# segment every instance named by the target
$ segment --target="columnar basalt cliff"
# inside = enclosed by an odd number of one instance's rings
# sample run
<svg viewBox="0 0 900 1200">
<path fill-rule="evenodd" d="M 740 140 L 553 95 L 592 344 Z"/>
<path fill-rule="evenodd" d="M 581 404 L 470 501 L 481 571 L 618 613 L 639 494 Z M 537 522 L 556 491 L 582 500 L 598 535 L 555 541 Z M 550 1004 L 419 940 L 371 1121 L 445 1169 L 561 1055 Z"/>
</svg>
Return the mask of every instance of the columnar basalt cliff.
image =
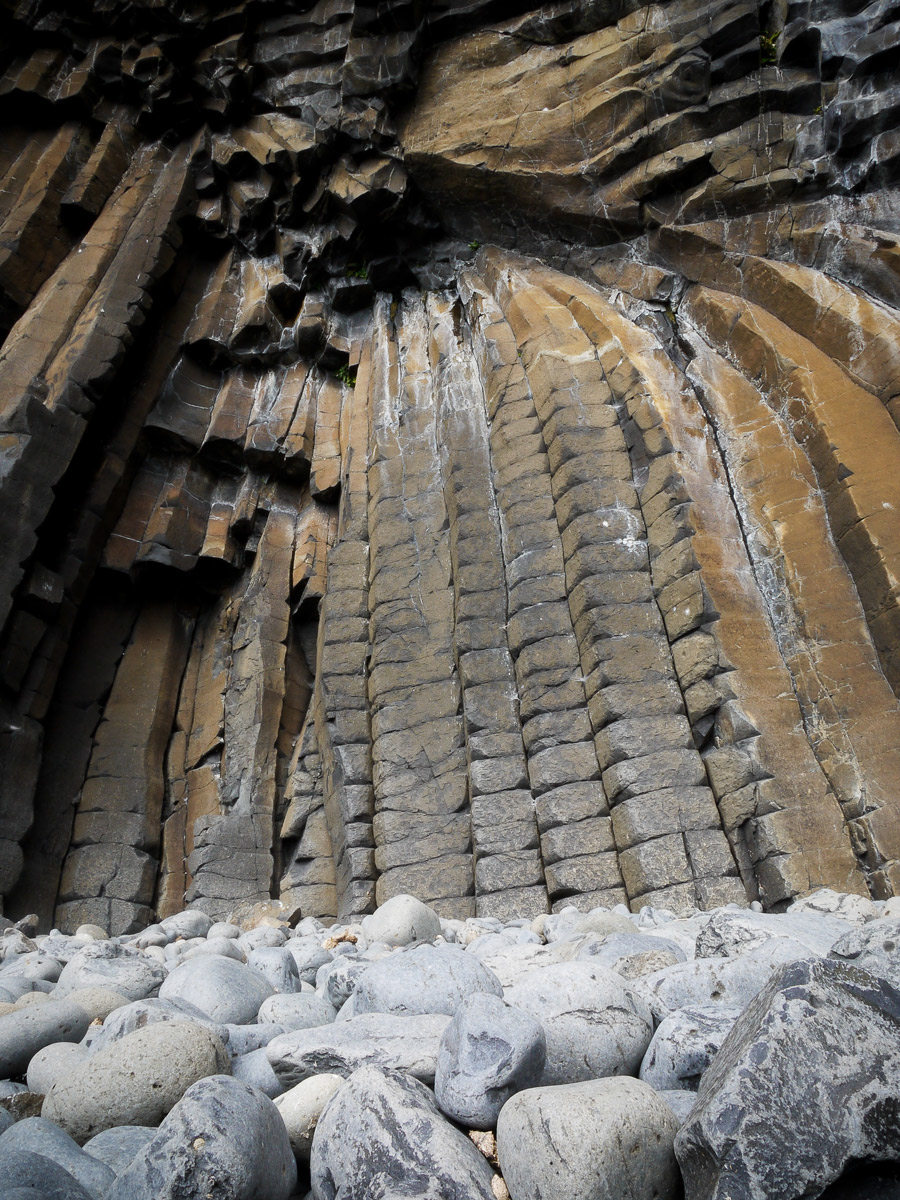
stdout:
<svg viewBox="0 0 900 1200">
<path fill-rule="evenodd" d="M 900 28 L 889 0 L 564 0 L 539 6 L 519 0 L 205 2 L 201 0 L 18 0 L 0 16 L 0 737 L 0 891 L 5 912 L 69 930 L 87 921 L 121 933 L 192 904 L 220 917 L 242 902 L 276 898 L 305 915 L 350 918 L 399 893 L 414 893 L 446 916 L 535 914 L 567 904 L 702 907 L 759 899 L 773 907 L 820 885 L 882 898 L 900 893 L 900 427 Z"/>
</svg>

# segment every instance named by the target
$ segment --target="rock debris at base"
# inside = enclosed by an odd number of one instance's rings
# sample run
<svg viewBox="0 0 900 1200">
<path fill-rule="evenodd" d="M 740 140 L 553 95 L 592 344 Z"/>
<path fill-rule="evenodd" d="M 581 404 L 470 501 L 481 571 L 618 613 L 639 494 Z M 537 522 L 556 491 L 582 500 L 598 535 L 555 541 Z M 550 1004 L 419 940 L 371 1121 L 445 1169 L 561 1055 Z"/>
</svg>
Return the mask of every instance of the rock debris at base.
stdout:
<svg viewBox="0 0 900 1200">
<path fill-rule="evenodd" d="M 0 929 L 0 1200 L 35 1195 L 65 1200 L 437 1200 L 861 1200 L 897 1195 L 900 1177 L 900 901 L 875 902 L 820 889 L 777 914 L 731 906 L 681 917 L 661 908 L 568 910 L 534 919 L 440 918 L 412 896 L 397 896 L 357 924 L 326 926 L 311 917 L 292 927 L 270 913 L 234 925 L 188 910 L 134 934 L 110 938 L 98 927 L 38 936 L 26 921 Z"/>
</svg>

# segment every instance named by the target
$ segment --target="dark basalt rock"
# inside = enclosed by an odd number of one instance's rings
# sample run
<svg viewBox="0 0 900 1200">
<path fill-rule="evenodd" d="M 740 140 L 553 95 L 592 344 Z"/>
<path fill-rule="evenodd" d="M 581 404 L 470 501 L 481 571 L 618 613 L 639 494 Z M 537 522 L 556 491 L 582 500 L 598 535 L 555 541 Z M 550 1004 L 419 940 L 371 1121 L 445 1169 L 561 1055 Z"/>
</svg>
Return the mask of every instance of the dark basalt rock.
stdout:
<svg viewBox="0 0 900 1200">
<path fill-rule="evenodd" d="M 695 1107 L 676 1139 L 676 1151 L 688 1194 L 700 1200 L 741 1200 L 763 1195 L 792 1200 L 820 1194 L 858 1162 L 896 1161 L 900 1155 L 900 1131 L 896 1118 L 900 1066 L 900 993 L 891 984 L 838 961 L 812 960 L 792 963 L 780 969 L 737 1021 L 702 1080 Z"/>
<path fill-rule="evenodd" d="M 218 920 L 243 903 L 280 901 L 283 914 L 356 919 L 391 897 L 414 893 L 445 917 L 535 915 L 566 907 L 780 905 L 818 885 L 887 899 L 900 887 L 900 609 L 896 512 L 900 510 L 900 234 L 896 21 L 889 0 L 761 5 L 745 0 L 593 3 L 525 0 L 164 2 L 17 0 L 0 17 L 0 760 L 1 911 L 70 933 L 85 923 L 115 934 L 147 926 L 189 905 Z"/>
</svg>

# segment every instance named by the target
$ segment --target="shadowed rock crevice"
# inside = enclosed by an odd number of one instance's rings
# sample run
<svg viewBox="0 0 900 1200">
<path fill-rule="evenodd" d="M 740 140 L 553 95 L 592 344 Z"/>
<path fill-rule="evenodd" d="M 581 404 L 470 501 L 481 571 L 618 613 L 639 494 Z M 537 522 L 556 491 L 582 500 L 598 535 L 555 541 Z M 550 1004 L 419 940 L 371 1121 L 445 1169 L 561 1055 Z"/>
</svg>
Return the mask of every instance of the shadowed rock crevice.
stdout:
<svg viewBox="0 0 900 1200">
<path fill-rule="evenodd" d="M 5 911 L 69 929 L 87 921 L 120 933 L 193 904 L 218 919 L 242 903 L 276 900 L 305 914 L 348 920 L 399 893 L 416 893 L 446 917 L 533 915 L 570 904 L 705 908 L 757 898 L 775 907 L 819 885 L 886 898 L 900 886 L 900 533 L 900 221 L 894 24 L 889 4 L 621 3 L 288 3 L 204 4 L 13 4 L 0 18 L 0 336 L 0 887 Z"/>
</svg>

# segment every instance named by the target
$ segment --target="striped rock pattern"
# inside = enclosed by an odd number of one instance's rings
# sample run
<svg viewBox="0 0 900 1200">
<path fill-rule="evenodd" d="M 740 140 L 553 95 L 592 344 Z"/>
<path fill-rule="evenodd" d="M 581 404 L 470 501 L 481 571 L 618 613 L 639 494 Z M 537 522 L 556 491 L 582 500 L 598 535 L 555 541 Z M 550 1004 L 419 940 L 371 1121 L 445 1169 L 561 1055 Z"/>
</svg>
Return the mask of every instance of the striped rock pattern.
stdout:
<svg viewBox="0 0 900 1200">
<path fill-rule="evenodd" d="M 0 380 L 0 892 L 7 915 L 31 912 L 67 931 L 89 921 L 118 934 L 194 904 L 217 917 L 273 899 L 308 916 L 351 918 L 400 893 L 414 893 L 448 916 L 500 916 L 625 903 L 687 910 L 760 899 L 771 908 L 820 885 L 881 898 L 900 893 L 900 136 L 896 118 L 896 28 L 887 0 L 580 5 L 444 1 L 424 7 L 345 0 L 233 5 L 93 0 L 80 14 L 22 0 L 0 19 Z"/>
</svg>

